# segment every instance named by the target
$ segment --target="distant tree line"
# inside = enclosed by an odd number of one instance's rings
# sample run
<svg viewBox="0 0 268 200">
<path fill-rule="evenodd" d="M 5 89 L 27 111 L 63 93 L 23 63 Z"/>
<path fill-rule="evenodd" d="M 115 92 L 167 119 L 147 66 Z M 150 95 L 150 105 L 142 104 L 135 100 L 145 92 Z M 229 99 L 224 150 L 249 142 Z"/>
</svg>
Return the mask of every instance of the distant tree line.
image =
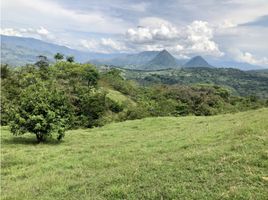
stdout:
<svg viewBox="0 0 268 200">
<path fill-rule="evenodd" d="M 134 80 L 138 82 L 143 85 L 153 85 L 157 84 L 176 85 L 189 85 L 201 83 L 206 84 L 212 84 L 219 85 L 230 88 L 233 95 L 245 96 L 254 95 L 260 98 L 268 98 L 268 76 L 263 73 L 262 74 L 258 73 L 241 71 L 242 70 L 228 68 L 224 69 L 225 68 L 207 68 L 201 67 L 199 68 L 187 68 L 176 70 L 162 70 L 162 71 L 146 73 L 142 72 L 132 72 L 129 70 L 126 72 L 129 78 Z"/>
</svg>

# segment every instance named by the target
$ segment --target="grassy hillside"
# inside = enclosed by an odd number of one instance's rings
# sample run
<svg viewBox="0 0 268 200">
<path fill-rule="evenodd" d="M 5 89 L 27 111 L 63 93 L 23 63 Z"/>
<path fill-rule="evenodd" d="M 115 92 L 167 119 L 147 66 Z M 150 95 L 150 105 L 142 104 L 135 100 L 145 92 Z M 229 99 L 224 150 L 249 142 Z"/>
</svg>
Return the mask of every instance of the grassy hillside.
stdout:
<svg viewBox="0 0 268 200">
<path fill-rule="evenodd" d="M 13 137 L 6 127 L 2 127 L 1 136 L 1 181 L 2 199 L 111 199 L 267 199 L 268 177 L 268 109 L 263 109 L 241 113 L 204 117 L 179 117 L 149 118 L 110 124 L 100 128 L 69 131 L 62 143 L 35 144 L 35 136 L 29 135 L 18 137 Z"/>
<path fill-rule="evenodd" d="M 118 91 L 110 89 L 108 89 L 108 92 L 107 97 L 111 99 L 120 104 L 131 104 L 135 105 L 135 103 L 132 99 Z"/>
</svg>

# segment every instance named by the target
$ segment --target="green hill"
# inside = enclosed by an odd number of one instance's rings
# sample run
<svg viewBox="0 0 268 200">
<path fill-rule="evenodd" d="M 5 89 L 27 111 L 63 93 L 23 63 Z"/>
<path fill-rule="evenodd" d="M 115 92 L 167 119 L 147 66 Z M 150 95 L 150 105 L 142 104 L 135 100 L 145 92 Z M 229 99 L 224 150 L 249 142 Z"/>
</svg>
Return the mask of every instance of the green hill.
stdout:
<svg viewBox="0 0 268 200">
<path fill-rule="evenodd" d="M 248 72 L 230 68 L 217 68 L 195 67 L 190 68 L 186 68 L 175 70 L 175 69 L 152 71 L 145 72 L 130 70 L 124 70 L 125 75 L 127 79 L 135 80 L 143 85 L 164 84 L 172 85 L 177 84 L 181 85 L 204 84 L 213 84 L 225 87 L 230 89 L 234 95 L 239 95 L 244 96 L 255 95 L 262 98 L 268 98 L 268 75 L 263 71 L 248 71 Z"/>
<path fill-rule="evenodd" d="M 26 135 L 19 137 L 13 137 L 6 127 L 2 127 L 1 136 L 1 183 L 2 199 L 117 199 L 267 199 L 268 173 L 268 108 L 252 111 L 207 117 L 169 117 L 149 118 L 119 123 L 113 123 L 100 128 L 69 131 L 61 144 L 54 143 L 40 144 L 35 144 L 36 138 L 32 135 Z"/>
</svg>

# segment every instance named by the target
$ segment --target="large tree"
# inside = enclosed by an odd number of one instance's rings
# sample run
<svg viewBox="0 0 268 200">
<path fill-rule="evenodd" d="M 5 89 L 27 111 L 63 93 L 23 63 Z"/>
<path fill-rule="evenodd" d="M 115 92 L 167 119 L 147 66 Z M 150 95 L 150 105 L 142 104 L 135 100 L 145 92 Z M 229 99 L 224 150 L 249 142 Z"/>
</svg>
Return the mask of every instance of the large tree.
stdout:
<svg viewBox="0 0 268 200">
<path fill-rule="evenodd" d="M 26 88 L 22 93 L 16 109 L 14 109 L 12 117 L 11 126 L 11 132 L 15 135 L 20 135 L 29 132 L 35 134 L 37 138 L 38 142 L 42 142 L 52 135 L 56 134 L 58 140 L 62 139 L 66 130 L 67 130 L 70 124 L 72 116 L 72 107 L 63 91 L 61 91 L 52 83 L 48 83 L 40 82 Z"/>
<path fill-rule="evenodd" d="M 64 55 L 60 53 L 56 53 L 54 56 L 54 59 L 57 61 L 63 60 L 64 59 Z"/>
<path fill-rule="evenodd" d="M 73 63 L 74 61 L 74 56 L 67 56 L 66 59 L 67 62 Z"/>
<path fill-rule="evenodd" d="M 42 55 L 38 55 L 40 56 L 37 56 L 37 62 L 35 63 L 35 67 L 36 66 L 41 69 L 47 69 L 49 65 L 49 62 L 46 56 Z"/>
</svg>

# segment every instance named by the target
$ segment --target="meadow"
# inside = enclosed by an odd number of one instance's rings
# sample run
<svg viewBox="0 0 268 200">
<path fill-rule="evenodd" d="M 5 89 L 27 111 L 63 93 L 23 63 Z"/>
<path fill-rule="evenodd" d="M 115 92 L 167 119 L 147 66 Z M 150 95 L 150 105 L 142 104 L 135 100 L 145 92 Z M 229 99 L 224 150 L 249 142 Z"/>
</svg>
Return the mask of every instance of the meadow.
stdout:
<svg viewBox="0 0 268 200">
<path fill-rule="evenodd" d="M 16 199 L 20 200 L 43 199 L 145 199 L 268 199 L 268 108 L 237 113 L 213 116 L 159 117 L 142 119 L 109 124 L 100 128 L 72 130 L 67 132 L 63 142 L 51 141 L 38 144 L 34 135 L 28 134 L 16 137 L 11 134 L 7 126 L 1 128 L 1 199 Z"/>
</svg>

